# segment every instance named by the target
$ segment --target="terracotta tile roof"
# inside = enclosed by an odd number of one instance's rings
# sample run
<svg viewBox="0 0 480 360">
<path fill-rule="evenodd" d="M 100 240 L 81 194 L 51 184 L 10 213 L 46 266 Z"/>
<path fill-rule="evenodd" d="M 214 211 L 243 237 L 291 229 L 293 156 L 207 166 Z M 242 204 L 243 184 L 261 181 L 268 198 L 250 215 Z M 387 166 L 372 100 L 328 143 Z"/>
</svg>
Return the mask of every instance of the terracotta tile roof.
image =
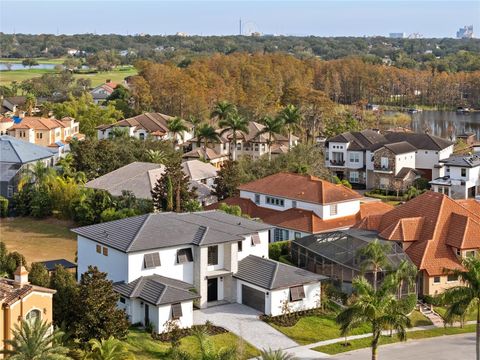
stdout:
<svg viewBox="0 0 480 360">
<path fill-rule="evenodd" d="M 4 306 L 8 306 L 13 304 L 22 298 L 33 292 L 40 292 L 53 294 L 57 291 L 50 289 L 41 287 L 29 284 L 26 284 L 21 287 L 16 286 L 13 280 L 9 279 L 0 279 L 0 303 Z"/>
<path fill-rule="evenodd" d="M 242 209 L 242 213 L 247 214 L 253 218 L 260 218 L 264 222 L 273 225 L 307 233 L 318 233 L 340 229 L 351 227 L 368 215 L 380 214 L 393 209 L 390 205 L 378 202 L 374 202 L 364 203 L 360 205 L 360 210 L 357 214 L 349 216 L 333 219 L 323 220 L 312 211 L 297 208 L 293 208 L 283 211 L 279 211 L 258 206 L 249 199 L 237 197 L 232 197 L 206 207 L 207 210 L 212 209 L 217 209 L 220 203 L 225 203 L 229 205 L 237 205 Z"/>
<path fill-rule="evenodd" d="M 61 122 L 63 121 L 55 119 L 50 118 L 34 117 L 24 117 L 21 122 L 12 126 L 7 130 L 24 129 L 47 130 L 58 128 L 63 128 L 67 126 Z"/>
<path fill-rule="evenodd" d="M 413 243 L 405 251 L 420 270 L 425 270 L 431 276 L 443 274 L 445 269 L 461 268 L 461 264 L 455 253 L 455 248 L 462 249 L 480 249 L 480 213 L 477 205 L 469 201 L 455 201 L 443 194 L 432 192 L 427 192 L 407 202 L 380 216 L 368 217 L 360 222 L 356 227 L 378 231 L 380 237 L 389 240 Z"/>
<path fill-rule="evenodd" d="M 314 176 L 289 173 L 278 173 L 266 177 L 240 186 L 238 190 L 242 190 L 287 198 L 292 199 L 320 204 L 325 204 L 360 199 L 362 196 L 358 193 L 341 185 L 336 185 L 324 180 L 322 180 Z"/>
<path fill-rule="evenodd" d="M 0 123 L 13 123 L 13 119 L 12 118 L 0 116 Z"/>
</svg>

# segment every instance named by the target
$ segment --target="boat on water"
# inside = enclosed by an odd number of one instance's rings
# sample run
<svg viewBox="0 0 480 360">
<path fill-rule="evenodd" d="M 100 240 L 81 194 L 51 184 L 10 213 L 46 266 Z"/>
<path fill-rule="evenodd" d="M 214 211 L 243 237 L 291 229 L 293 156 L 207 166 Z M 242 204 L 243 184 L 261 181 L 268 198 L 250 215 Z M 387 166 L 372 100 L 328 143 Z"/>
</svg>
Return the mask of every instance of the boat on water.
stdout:
<svg viewBox="0 0 480 360">
<path fill-rule="evenodd" d="M 469 108 L 465 107 L 457 107 L 457 111 L 456 109 L 457 114 L 468 114 L 472 111 Z"/>
<path fill-rule="evenodd" d="M 406 111 L 411 114 L 417 113 L 422 111 L 422 109 L 412 108 L 411 108 Z"/>
</svg>

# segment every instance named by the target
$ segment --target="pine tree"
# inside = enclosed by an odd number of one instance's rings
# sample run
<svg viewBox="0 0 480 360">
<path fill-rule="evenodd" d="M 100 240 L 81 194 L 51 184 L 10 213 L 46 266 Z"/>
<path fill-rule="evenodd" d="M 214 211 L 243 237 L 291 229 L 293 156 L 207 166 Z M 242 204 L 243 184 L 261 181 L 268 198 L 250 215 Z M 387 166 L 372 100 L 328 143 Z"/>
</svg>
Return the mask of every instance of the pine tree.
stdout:
<svg viewBox="0 0 480 360">
<path fill-rule="evenodd" d="M 234 161 L 228 161 L 223 165 L 214 181 L 214 190 L 213 194 L 220 200 L 237 195 L 238 191 L 237 188 L 241 183 L 240 179 L 240 175 L 238 167 L 238 163 Z"/>
<path fill-rule="evenodd" d="M 79 294 L 76 308 L 78 316 L 73 326 L 73 334 L 81 343 L 86 344 L 91 338 L 102 339 L 106 339 L 112 336 L 119 339 L 124 339 L 127 335 L 129 324 L 124 310 L 117 309 L 118 294 L 114 292 L 112 282 L 107 279 L 107 274 L 99 271 L 96 267 L 89 266 L 88 271 L 82 274 L 79 289 Z"/>
<path fill-rule="evenodd" d="M 197 200 L 196 188 L 190 189 L 188 176 L 183 172 L 181 162 L 180 160 L 175 160 L 167 165 L 164 173 L 160 179 L 158 179 L 154 188 L 151 193 L 154 206 L 157 210 L 168 211 L 174 210 L 177 212 L 185 211 L 187 203 L 191 200 Z M 169 183 L 171 183 L 171 189 L 169 184 Z"/>
</svg>

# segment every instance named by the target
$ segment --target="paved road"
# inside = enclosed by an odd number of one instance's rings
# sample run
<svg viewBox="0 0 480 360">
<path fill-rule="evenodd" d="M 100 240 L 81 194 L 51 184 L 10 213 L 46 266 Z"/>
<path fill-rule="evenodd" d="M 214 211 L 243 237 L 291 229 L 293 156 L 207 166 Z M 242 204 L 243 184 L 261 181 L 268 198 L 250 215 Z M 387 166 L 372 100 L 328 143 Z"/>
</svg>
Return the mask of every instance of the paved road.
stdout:
<svg viewBox="0 0 480 360">
<path fill-rule="evenodd" d="M 409 341 L 406 343 L 398 343 L 390 345 L 381 346 L 379 352 L 379 359 L 384 360 L 465 360 L 475 359 L 475 334 L 471 333 L 468 334 L 445 336 L 429 339 Z M 371 360 L 371 349 L 363 349 L 340 355 L 327 357 L 331 360 Z M 322 359 L 322 357 L 317 358 Z"/>
<path fill-rule="evenodd" d="M 296 347 L 298 344 L 286 336 L 264 322 L 258 318 L 259 312 L 249 307 L 239 304 L 228 304 L 194 311 L 193 316 L 194 324 L 203 324 L 208 320 L 214 324 L 222 327 L 230 331 L 243 338 L 258 349 L 279 349 Z"/>
</svg>

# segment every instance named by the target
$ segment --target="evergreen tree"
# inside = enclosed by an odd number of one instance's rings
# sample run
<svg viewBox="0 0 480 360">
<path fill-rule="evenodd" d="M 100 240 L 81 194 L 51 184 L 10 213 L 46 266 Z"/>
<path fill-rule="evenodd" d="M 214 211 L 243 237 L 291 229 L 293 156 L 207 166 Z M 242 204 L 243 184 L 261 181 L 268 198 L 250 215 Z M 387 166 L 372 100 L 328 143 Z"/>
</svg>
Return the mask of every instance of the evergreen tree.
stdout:
<svg viewBox="0 0 480 360">
<path fill-rule="evenodd" d="M 50 277 L 48 272 L 44 264 L 42 263 L 32 263 L 31 268 L 29 274 L 29 281 L 34 285 L 35 285 L 43 287 L 48 287 L 50 282 Z"/>
<path fill-rule="evenodd" d="M 73 334 L 81 343 L 86 344 L 91 338 L 102 339 L 106 339 L 112 336 L 119 339 L 125 338 L 127 334 L 129 325 L 125 312 L 117 308 L 117 302 L 120 296 L 113 289 L 112 282 L 107 279 L 107 274 L 99 271 L 96 267 L 89 266 L 88 271 L 82 274 L 79 287 L 79 294 L 76 309 L 78 315 L 73 325 Z"/>
<path fill-rule="evenodd" d="M 223 165 L 214 181 L 214 190 L 213 194 L 220 200 L 237 195 L 238 193 L 237 187 L 241 184 L 241 180 L 237 162 L 233 161 L 228 161 Z"/>
<path fill-rule="evenodd" d="M 166 166 L 165 172 L 157 182 L 151 193 L 154 206 L 157 210 L 169 211 L 174 210 L 177 212 L 181 212 L 186 210 L 187 203 L 191 200 L 197 200 L 196 188 L 190 189 L 188 176 L 183 172 L 181 162 L 180 160 L 174 160 Z"/>
<path fill-rule="evenodd" d="M 61 265 L 57 265 L 54 272 L 52 274 L 50 281 L 50 288 L 57 290 L 53 297 L 53 321 L 56 326 L 65 326 L 69 330 L 75 320 L 76 315 L 76 306 L 78 298 L 78 294 L 79 288 L 76 282 L 75 276 Z"/>
</svg>

